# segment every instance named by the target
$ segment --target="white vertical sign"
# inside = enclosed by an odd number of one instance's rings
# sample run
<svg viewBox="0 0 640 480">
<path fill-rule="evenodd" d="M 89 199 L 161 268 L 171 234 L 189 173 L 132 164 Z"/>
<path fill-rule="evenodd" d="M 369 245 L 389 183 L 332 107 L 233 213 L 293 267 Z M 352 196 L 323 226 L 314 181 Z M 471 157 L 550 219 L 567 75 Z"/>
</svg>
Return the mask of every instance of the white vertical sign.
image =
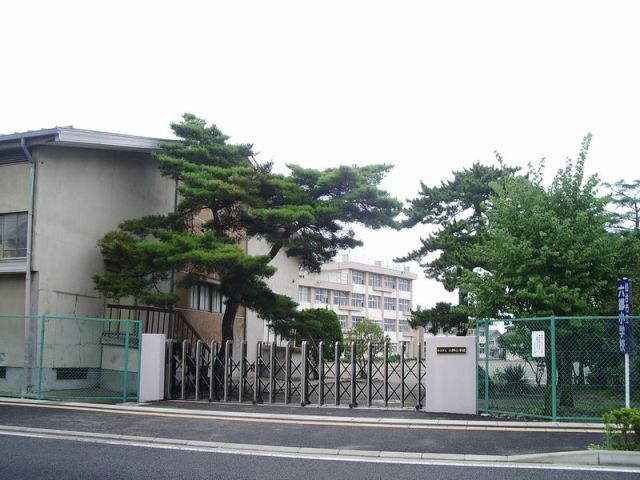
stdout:
<svg viewBox="0 0 640 480">
<path fill-rule="evenodd" d="M 531 331 L 532 337 L 532 357 L 545 357 L 545 331 Z"/>
</svg>

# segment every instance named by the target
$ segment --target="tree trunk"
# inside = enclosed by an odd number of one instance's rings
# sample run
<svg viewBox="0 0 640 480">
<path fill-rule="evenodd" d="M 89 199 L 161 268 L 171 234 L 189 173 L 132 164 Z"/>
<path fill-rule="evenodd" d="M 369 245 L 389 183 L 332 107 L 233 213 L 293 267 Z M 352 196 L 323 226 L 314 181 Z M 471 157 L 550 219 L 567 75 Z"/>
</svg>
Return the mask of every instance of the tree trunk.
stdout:
<svg viewBox="0 0 640 480">
<path fill-rule="evenodd" d="M 241 304 L 240 299 L 241 298 L 233 296 L 228 298 L 226 303 L 225 310 L 222 321 L 222 340 L 223 344 L 228 340 L 234 341 L 234 332 L 235 318 L 237 314 L 239 308 Z"/>
</svg>

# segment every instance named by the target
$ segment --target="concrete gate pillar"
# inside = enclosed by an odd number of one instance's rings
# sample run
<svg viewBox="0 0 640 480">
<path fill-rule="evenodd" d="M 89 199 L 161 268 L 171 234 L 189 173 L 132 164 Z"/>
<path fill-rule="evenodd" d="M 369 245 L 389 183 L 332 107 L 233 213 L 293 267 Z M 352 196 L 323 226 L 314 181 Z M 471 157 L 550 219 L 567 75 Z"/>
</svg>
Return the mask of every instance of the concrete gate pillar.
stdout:
<svg viewBox="0 0 640 480">
<path fill-rule="evenodd" d="M 436 336 L 425 338 L 426 360 L 425 383 L 425 411 L 432 412 L 441 412 L 465 414 L 477 414 L 476 400 L 477 390 L 476 355 L 476 336 Z"/>
</svg>

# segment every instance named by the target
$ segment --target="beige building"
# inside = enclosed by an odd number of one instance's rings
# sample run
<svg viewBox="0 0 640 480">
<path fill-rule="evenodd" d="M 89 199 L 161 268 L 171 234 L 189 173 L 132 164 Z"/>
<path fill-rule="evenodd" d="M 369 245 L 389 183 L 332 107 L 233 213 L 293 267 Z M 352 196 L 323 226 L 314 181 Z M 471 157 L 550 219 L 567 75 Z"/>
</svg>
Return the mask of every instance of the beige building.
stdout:
<svg viewBox="0 0 640 480">
<path fill-rule="evenodd" d="M 91 275 L 104 270 L 104 261 L 96 241 L 115 228 L 124 220 L 173 211 L 178 200 L 175 182 L 161 175 L 151 153 L 159 148 L 161 139 L 76 129 L 68 126 L 0 136 L 0 315 L 52 315 L 74 317 L 105 317 L 105 299 L 95 290 Z M 224 302 L 216 275 L 203 277 L 200 283 L 188 289 L 178 288 L 180 299 L 176 308 L 202 338 L 209 340 L 220 338 Z M 0 367 L 34 365 L 38 322 L 4 318 L 0 323 L 0 338 L 16 340 L 3 342 L 0 349 Z M 274 262 L 279 271 L 267 281 L 275 291 L 295 297 L 297 293 L 298 263 L 281 252 Z M 263 322 L 253 313 L 241 308 L 236 318 L 234 337 L 251 341 L 262 340 Z M 251 239 L 240 242 L 249 254 L 263 252 L 266 247 L 258 240 Z M 78 333 L 63 329 L 56 333 L 61 342 L 76 343 Z M 73 364 L 95 364 L 95 359 L 75 358 Z M 58 367 L 71 363 L 60 357 L 55 361 Z"/>
<path fill-rule="evenodd" d="M 104 304 L 91 279 L 92 274 L 103 270 L 104 263 L 96 241 L 124 220 L 173 211 L 175 199 L 175 183 L 160 175 L 150 152 L 158 148 L 159 140 L 149 138 L 90 131 L 65 127 L 18 134 L 0 136 L 0 222 L 2 226 L 0 242 L 0 314 L 99 316 L 104 313 Z"/>
<path fill-rule="evenodd" d="M 378 261 L 369 262 L 353 258 L 348 255 L 342 255 L 341 260 L 323 265 L 319 274 L 300 274 L 297 300 L 302 308 L 328 308 L 336 312 L 343 330 L 349 330 L 366 318 L 379 325 L 389 337 L 392 345 L 397 348 L 401 342 L 407 345 L 407 357 L 417 357 L 419 345 L 422 340 L 422 329 L 414 330 L 409 327 L 408 322 L 413 305 L 413 285 L 418 276 L 410 272 L 408 267 L 384 264 Z"/>
</svg>

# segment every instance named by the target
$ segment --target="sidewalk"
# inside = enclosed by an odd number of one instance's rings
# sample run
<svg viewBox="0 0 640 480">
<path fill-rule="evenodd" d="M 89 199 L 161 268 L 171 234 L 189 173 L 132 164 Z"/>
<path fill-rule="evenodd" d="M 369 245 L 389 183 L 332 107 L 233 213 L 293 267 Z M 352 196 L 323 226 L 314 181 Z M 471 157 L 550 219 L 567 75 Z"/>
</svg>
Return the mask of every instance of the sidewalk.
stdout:
<svg viewBox="0 0 640 480">
<path fill-rule="evenodd" d="M 586 451 L 587 445 L 603 443 L 602 424 L 584 423 L 528 422 L 473 416 L 436 414 L 407 410 L 399 411 L 349 408 L 246 405 L 199 402 L 159 402 L 148 405 L 105 405 L 49 402 L 28 400 L 0 399 L 0 432 L 23 432 L 67 438 L 71 437 L 195 447 L 223 451 L 231 450 L 293 455 L 411 459 L 428 461 L 544 463 L 582 465 L 620 465 L 640 467 L 640 453 Z"/>
</svg>

